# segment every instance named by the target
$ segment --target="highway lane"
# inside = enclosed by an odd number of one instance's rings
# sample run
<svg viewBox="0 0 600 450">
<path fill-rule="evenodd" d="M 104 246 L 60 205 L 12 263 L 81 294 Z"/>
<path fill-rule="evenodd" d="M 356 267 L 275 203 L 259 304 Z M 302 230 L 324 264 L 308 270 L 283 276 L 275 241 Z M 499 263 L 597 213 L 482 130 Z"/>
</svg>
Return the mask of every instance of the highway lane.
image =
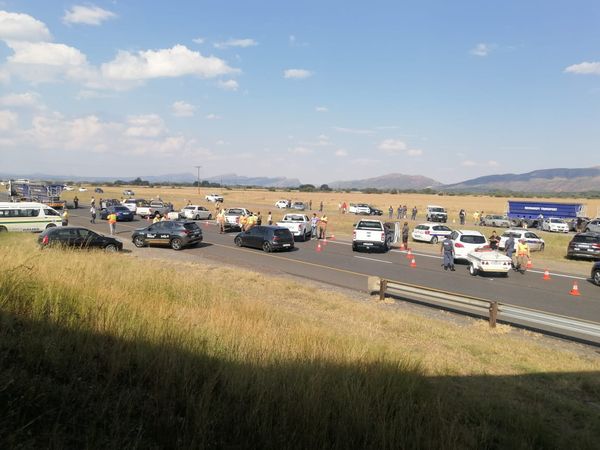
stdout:
<svg viewBox="0 0 600 450">
<path fill-rule="evenodd" d="M 579 277 L 566 274 L 552 274 L 552 280 L 543 280 L 542 271 L 528 272 L 523 275 L 512 271 L 508 278 L 480 276 L 473 277 L 468 274 L 467 265 L 457 265 L 457 272 L 444 272 L 439 255 L 420 252 L 415 254 L 417 268 L 412 268 L 404 252 L 394 250 L 385 254 L 353 252 L 349 242 L 330 240 L 325 243 L 321 241 L 321 251 L 317 251 L 317 241 L 299 242 L 295 251 L 267 254 L 259 250 L 236 247 L 233 243 L 234 233 L 220 235 L 213 223 L 200 221 L 206 245 L 181 251 L 188 257 L 200 257 L 251 268 L 263 272 L 277 274 L 286 273 L 352 289 L 365 291 L 367 287 L 366 277 L 375 276 L 439 289 L 588 320 L 600 322 L 600 288 Z M 147 226 L 147 221 L 139 220 L 132 222 L 118 222 L 118 237 L 137 254 L 148 253 L 149 249 L 137 249 L 131 244 L 130 235 L 133 229 Z M 71 224 L 90 226 L 87 209 L 71 210 Z M 105 234 L 109 226 L 103 220 L 90 227 Z M 574 280 L 578 282 L 581 297 L 576 297 L 569 295 Z M 169 249 L 163 249 L 165 257 L 175 252 Z"/>
</svg>

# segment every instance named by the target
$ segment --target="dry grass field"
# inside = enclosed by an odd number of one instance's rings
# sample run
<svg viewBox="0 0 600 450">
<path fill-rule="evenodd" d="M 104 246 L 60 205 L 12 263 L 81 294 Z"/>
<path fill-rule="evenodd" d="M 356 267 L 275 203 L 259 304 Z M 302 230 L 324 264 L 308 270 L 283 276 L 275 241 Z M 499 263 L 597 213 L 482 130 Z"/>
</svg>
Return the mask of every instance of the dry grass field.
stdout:
<svg viewBox="0 0 600 450">
<path fill-rule="evenodd" d="M 482 210 L 486 214 L 502 214 L 506 209 L 509 198 L 485 196 L 446 196 L 419 194 L 368 194 L 354 193 L 350 194 L 333 192 L 329 193 L 308 193 L 247 189 L 220 190 L 201 188 L 199 194 L 197 188 L 149 188 L 132 186 L 137 198 L 151 199 L 159 196 L 164 200 L 172 202 L 176 208 L 181 208 L 190 201 L 213 209 L 215 205 L 204 200 L 204 196 L 212 192 L 223 194 L 225 207 L 243 206 L 253 211 L 260 211 L 265 218 L 268 211 L 272 211 L 274 220 L 279 220 L 286 211 L 275 208 L 274 203 L 280 199 L 287 199 L 307 202 L 312 201 L 312 212 L 318 212 L 320 202 L 323 202 L 325 212 L 330 220 L 328 228 L 329 232 L 346 238 L 351 236 L 353 225 L 361 217 L 350 214 L 341 214 L 338 208 L 339 203 L 365 203 L 376 206 L 384 211 L 383 221 L 387 219 L 387 211 L 390 205 L 394 207 L 394 221 L 396 208 L 400 205 L 406 205 L 410 210 L 415 205 L 419 211 L 416 222 L 408 220 L 410 228 L 424 221 L 424 212 L 427 205 L 432 204 L 444 206 L 448 211 L 450 228 L 459 227 L 458 212 L 463 207 L 467 212 L 467 224 L 464 228 L 479 230 L 486 235 L 491 235 L 492 228 L 473 226 L 472 212 Z M 546 250 L 542 253 L 533 255 L 536 266 L 557 270 L 565 270 L 585 274 L 589 273 L 589 261 L 569 261 L 565 257 L 570 235 L 544 232 L 539 232 L 546 242 Z M 93 194 L 93 187 L 89 187 L 88 193 L 66 192 L 64 198 L 71 202 L 75 194 L 83 201 L 88 202 L 92 195 L 107 198 L 121 198 L 124 187 L 103 187 L 105 194 Z M 600 213 L 600 199 L 542 199 L 551 201 L 584 203 L 590 217 Z M 432 250 L 431 244 L 413 243 L 413 247 L 422 250 Z"/>
<path fill-rule="evenodd" d="M 600 435 L 600 357 L 579 347 L 545 345 L 533 335 L 500 326 L 493 332 L 481 321 L 466 319 L 457 324 L 413 314 L 391 302 L 351 299 L 341 294 L 240 269 L 157 260 L 146 261 L 130 256 L 36 248 L 34 236 L 6 234 L 0 236 L 0 257 L 4 261 L 0 287 L 0 448 L 401 448 L 596 448 Z"/>
</svg>

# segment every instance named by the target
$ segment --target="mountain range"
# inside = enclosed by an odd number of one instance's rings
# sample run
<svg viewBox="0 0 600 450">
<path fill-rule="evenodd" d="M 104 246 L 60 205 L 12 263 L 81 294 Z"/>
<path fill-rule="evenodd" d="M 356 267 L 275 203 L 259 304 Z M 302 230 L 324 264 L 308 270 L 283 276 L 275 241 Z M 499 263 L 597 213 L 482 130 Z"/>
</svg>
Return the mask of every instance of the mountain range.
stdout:
<svg viewBox="0 0 600 450">
<path fill-rule="evenodd" d="M 428 188 L 435 188 L 443 184 L 429 177 L 417 175 L 408 175 L 397 173 L 389 174 L 377 177 L 364 179 L 343 181 L 334 181 L 328 184 L 331 188 L 338 189 L 349 189 L 353 188 L 360 189 L 372 188 L 383 189 L 414 189 L 418 190 Z"/>
</svg>

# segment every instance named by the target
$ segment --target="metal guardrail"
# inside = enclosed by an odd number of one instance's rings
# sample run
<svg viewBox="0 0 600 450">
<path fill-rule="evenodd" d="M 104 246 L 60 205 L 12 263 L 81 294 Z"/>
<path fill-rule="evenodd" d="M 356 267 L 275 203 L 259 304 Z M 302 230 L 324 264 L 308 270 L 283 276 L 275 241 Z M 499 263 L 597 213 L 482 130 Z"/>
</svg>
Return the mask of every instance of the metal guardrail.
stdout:
<svg viewBox="0 0 600 450">
<path fill-rule="evenodd" d="M 379 292 L 380 301 L 384 299 L 386 294 L 419 301 L 482 317 L 488 318 L 490 327 L 495 327 L 498 320 L 504 322 L 577 339 L 600 344 L 600 323 L 593 322 L 499 302 L 400 282 L 373 277 L 369 277 L 369 291 L 374 292 Z"/>
</svg>

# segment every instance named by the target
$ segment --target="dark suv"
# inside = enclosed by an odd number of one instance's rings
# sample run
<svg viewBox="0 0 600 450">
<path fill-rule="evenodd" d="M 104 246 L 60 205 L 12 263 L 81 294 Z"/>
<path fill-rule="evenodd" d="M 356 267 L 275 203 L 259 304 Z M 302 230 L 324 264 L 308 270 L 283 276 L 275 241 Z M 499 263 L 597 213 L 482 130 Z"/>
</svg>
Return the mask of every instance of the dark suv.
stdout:
<svg viewBox="0 0 600 450">
<path fill-rule="evenodd" d="M 43 248 L 50 246 L 64 246 L 78 248 L 100 248 L 110 252 L 121 251 L 124 245 L 117 239 L 99 234 L 91 230 L 81 227 L 51 227 L 42 232 L 38 238 L 38 244 Z"/>
<path fill-rule="evenodd" d="M 588 232 L 582 232 L 584 233 L 579 233 L 573 236 L 572 240 L 568 243 L 567 256 L 569 258 L 585 258 L 600 259 L 600 233 Z"/>
<path fill-rule="evenodd" d="M 200 243 L 203 239 L 202 231 L 196 223 L 191 221 L 162 221 L 153 224 L 143 229 L 138 229 L 133 232 L 132 236 L 132 240 L 135 246 L 139 248 L 148 245 L 158 245 L 169 246 L 174 250 L 180 250 L 187 246 L 192 246 Z"/>
<path fill-rule="evenodd" d="M 234 239 L 234 243 L 239 247 L 244 246 L 258 248 L 266 252 L 278 250 L 292 250 L 294 247 L 294 239 L 292 234 L 289 229 L 283 227 L 271 226 L 253 226 L 250 230 L 239 233 Z"/>
</svg>

